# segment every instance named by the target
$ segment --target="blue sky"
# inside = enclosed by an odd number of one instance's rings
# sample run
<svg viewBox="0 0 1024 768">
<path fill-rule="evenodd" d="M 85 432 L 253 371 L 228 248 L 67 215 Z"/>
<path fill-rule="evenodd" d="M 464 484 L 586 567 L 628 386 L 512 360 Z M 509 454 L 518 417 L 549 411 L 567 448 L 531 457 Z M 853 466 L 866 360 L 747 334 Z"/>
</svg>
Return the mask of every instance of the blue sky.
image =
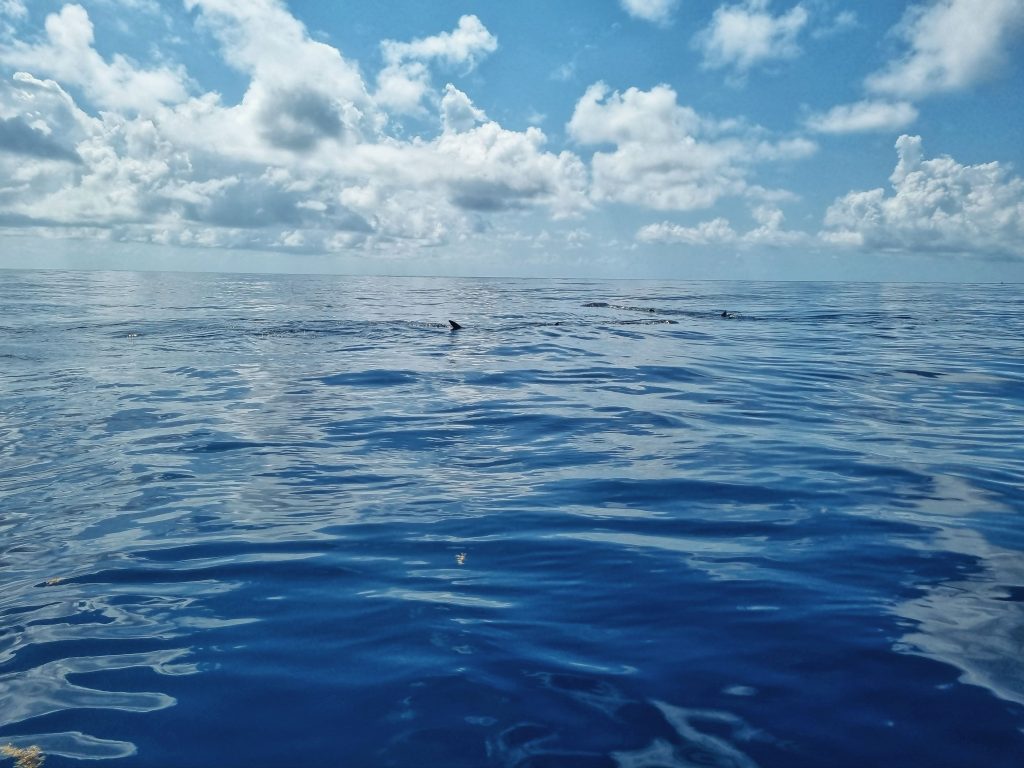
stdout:
<svg viewBox="0 0 1024 768">
<path fill-rule="evenodd" d="M 591 0 L 577 2 L 264 0 L 0 0 L 0 266 L 478 275 L 1024 281 L 1024 88 L 1024 0 Z"/>
</svg>

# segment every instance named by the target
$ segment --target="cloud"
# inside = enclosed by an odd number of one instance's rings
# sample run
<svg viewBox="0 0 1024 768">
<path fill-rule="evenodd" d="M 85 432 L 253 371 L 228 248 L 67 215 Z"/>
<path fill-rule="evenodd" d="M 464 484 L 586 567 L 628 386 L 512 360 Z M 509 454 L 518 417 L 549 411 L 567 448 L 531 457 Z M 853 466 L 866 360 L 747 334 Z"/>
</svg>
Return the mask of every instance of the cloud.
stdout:
<svg viewBox="0 0 1024 768">
<path fill-rule="evenodd" d="M 557 154 L 545 151 L 547 138 L 539 128 L 531 127 L 522 132 L 507 130 L 494 121 L 487 121 L 483 113 L 465 95 L 449 84 L 443 101 L 445 130 L 435 141 L 388 142 L 379 147 L 366 147 L 362 155 L 369 165 L 364 166 L 376 187 L 415 190 L 435 208 L 441 200 L 464 212 L 484 213 L 519 209 L 539 205 L 548 207 L 556 218 L 572 217 L 589 208 L 586 168 L 577 156 L 567 150 Z"/>
<path fill-rule="evenodd" d="M 250 77 L 250 84 L 238 109 L 238 119 L 275 147 L 298 152 L 313 150 L 324 140 L 352 143 L 377 134 L 385 120 L 370 97 L 357 66 L 343 57 L 337 49 L 311 38 L 303 24 L 293 17 L 278 0 L 248 0 L 244 4 L 228 0 L 185 0 L 187 9 L 201 11 L 201 23 L 214 34 L 228 63 Z"/>
<path fill-rule="evenodd" d="M 388 248 L 389 253 L 467 239 L 486 229 L 493 217 L 537 209 L 556 219 L 575 216 L 589 208 L 587 168 L 574 153 L 547 151 L 547 137 L 537 128 L 513 132 L 488 119 L 466 94 L 449 85 L 434 104 L 440 132 L 434 139 L 388 134 L 390 114 L 368 92 L 357 66 L 332 47 L 317 41 L 276 1 L 185 0 L 201 28 L 214 37 L 225 60 L 249 78 L 240 101 L 228 105 L 216 92 L 141 109 L 107 107 L 95 117 L 96 99 L 83 108 L 58 82 L 20 73 L 0 85 L 0 183 L 0 225 L 32 228 L 40 236 L 76 236 L 211 247 L 271 248 L 319 252 L 353 248 Z M 444 46 L 417 41 L 401 55 L 425 55 L 434 61 L 472 63 L 483 48 L 454 33 L 426 39 L 446 41 Z M 90 24 L 72 28 L 87 31 L 73 48 L 87 58 L 93 55 Z M 64 9 L 65 19 L 89 21 L 84 11 Z M 471 32 L 479 27 L 465 22 L 460 28 Z M 68 41 L 51 35 L 54 46 Z"/>
<path fill-rule="evenodd" d="M 834 202 L 826 213 L 823 239 L 834 244 L 858 246 L 875 250 L 976 253 L 999 257 L 1024 258 L 1024 180 L 1011 174 L 997 162 L 965 166 L 946 156 L 924 160 L 921 137 L 902 135 L 896 143 L 899 161 L 890 178 L 892 195 L 880 188 L 861 192 L 852 192 Z"/>
<path fill-rule="evenodd" d="M 620 0 L 621 7 L 632 17 L 657 24 L 664 25 L 669 23 L 678 4 L 678 0 Z"/>
<path fill-rule="evenodd" d="M 603 82 L 590 86 L 576 106 L 567 128 L 572 139 L 584 145 L 615 145 L 614 151 L 595 151 L 592 160 L 592 196 L 595 201 L 623 202 L 659 210 L 689 210 L 709 207 L 725 196 L 760 197 L 774 194 L 748 182 L 752 166 L 765 162 L 783 162 L 807 157 L 817 149 L 814 143 L 802 138 L 775 141 L 765 138 L 765 131 L 734 121 L 717 121 L 700 116 L 693 109 L 678 104 L 676 91 L 664 84 L 645 92 L 635 88 L 612 93 Z"/>
<path fill-rule="evenodd" d="M 643 226 L 636 234 L 636 240 L 643 243 L 679 244 L 698 245 L 733 243 L 738 240 L 738 236 L 726 219 L 720 217 L 712 220 L 703 222 L 693 227 L 686 227 L 668 222 L 664 222 Z"/>
<path fill-rule="evenodd" d="M 0 16 L 17 19 L 24 19 L 27 15 L 27 8 L 22 0 L 0 0 Z"/>
<path fill-rule="evenodd" d="M 808 234 L 797 230 L 787 230 L 783 228 L 785 217 L 782 211 L 773 205 L 763 204 L 753 208 L 752 215 L 759 226 L 749 231 L 743 235 L 742 240 L 746 245 L 777 247 L 789 247 L 808 242 L 811 238 Z"/>
<path fill-rule="evenodd" d="M 830 23 L 826 23 L 818 27 L 811 32 L 812 37 L 816 39 L 827 39 L 846 32 L 859 26 L 859 21 L 856 13 L 849 10 L 844 10 L 837 13 Z"/>
<path fill-rule="evenodd" d="M 9 118 L 0 118 L 0 151 L 8 152 L 41 158 L 61 160 L 80 163 L 80 159 L 75 151 L 63 145 L 44 130 L 31 125 L 21 116 Z"/>
<path fill-rule="evenodd" d="M 405 43 L 388 40 L 384 41 L 381 46 L 386 63 L 393 64 L 411 60 L 427 61 L 436 60 L 449 66 L 467 66 L 471 69 L 475 67 L 480 58 L 497 50 L 498 42 L 475 15 L 465 15 L 460 18 L 455 30 Z"/>
<path fill-rule="evenodd" d="M 705 67 L 714 69 L 731 68 L 740 76 L 755 66 L 769 61 L 795 58 L 801 51 L 796 39 L 809 21 L 808 11 L 799 4 L 779 16 L 773 16 L 768 9 L 769 0 L 746 0 L 740 4 L 720 6 L 714 13 L 710 25 L 694 37 L 694 44 L 703 54 Z"/>
<path fill-rule="evenodd" d="M 937 0 L 929 5 L 917 5 L 909 8 L 894 32 L 905 42 L 907 49 L 903 56 L 867 78 L 866 85 L 869 91 L 901 98 L 918 99 L 934 93 L 964 89 L 992 75 L 1006 61 L 1010 44 L 1024 30 L 1024 0 Z"/>
<path fill-rule="evenodd" d="M 30 223 L 35 219 L 54 220 L 60 211 L 32 210 L 33 202 L 57 192 L 77 179 L 84 163 L 76 147 L 102 128 L 101 122 L 88 116 L 76 107 L 72 99 L 54 81 L 42 81 L 20 72 L 9 81 L 0 81 L 0 115 L 5 129 L 0 143 L 8 151 L 0 152 L 0 211 L 8 222 Z"/>
<path fill-rule="evenodd" d="M 915 5 L 907 10 L 893 33 L 906 44 L 908 51 L 881 70 L 870 75 L 863 81 L 866 91 L 883 96 L 834 107 L 826 113 L 812 115 L 804 123 L 810 131 L 835 134 L 877 131 L 896 131 L 906 129 L 917 119 L 918 113 L 912 102 L 935 93 L 963 89 L 993 75 L 1005 61 L 1010 43 L 1024 28 L 1024 0 L 936 0 L 929 5 Z"/>
<path fill-rule="evenodd" d="M 643 243 L 699 245 L 735 245 L 746 248 L 755 246 L 786 247 L 808 242 L 810 238 L 806 233 L 782 229 L 785 214 L 773 205 L 760 205 L 753 208 L 752 215 L 759 226 L 741 234 L 737 233 L 727 219 L 720 217 L 689 227 L 674 224 L 666 221 L 641 227 L 635 235 L 636 241 Z"/>
<path fill-rule="evenodd" d="M 386 65 L 378 75 L 375 99 L 378 104 L 401 114 L 423 114 L 422 100 L 430 93 L 429 63 L 435 63 L 448 68 L 461 67 L 466 71 L 471 71 L 483 57 L 497 50 L 498 42 L 475 15 L 465 15 L 460 18 L 457 26 L 453 31 L 405 42 L 386 40 L 380 44 Z"/>
<path fill-rule="evenodd" d="M 123 111 L 150 113 L 163 104 L 181 102 L 187 98 L 187 79 L 181 69 L 162 67 L 143 69 L 125 57 L 117 54 L 108 62 L 93 48 L 94 28 L 86 10 L 80 5 L 66 5 L 57 13 L 48 15 L 45 22 L 46 38 L 34 44 L 17 40 L 0 46 L 0 63 L 53 77 L 65 85 L 81 88 L 86 97 L 100 107 Z"/>
<path fill-rule="evenodd" d="M 868 132 L 895 131 L 906 128 L 918 118 L 918 111 L 912 104 L 905 102 L 893 102 L 865 100 L 850 104 L 836 106 L 826 113 L 812 115 L 804 123 L 809 130 L 822 133 L 837 134 Z"/>
<path fill-rule="evenodd" d="M 475 107 L 469 97 L 449 83 L 445 88 L 445 93 L 441 101 L 441 110 L 443 130 L 447 133 L 453 133 L 463 132 L 471 129 L 480 123 L 486 121 L 486 116 L 483 111 Z"/>
</svg>

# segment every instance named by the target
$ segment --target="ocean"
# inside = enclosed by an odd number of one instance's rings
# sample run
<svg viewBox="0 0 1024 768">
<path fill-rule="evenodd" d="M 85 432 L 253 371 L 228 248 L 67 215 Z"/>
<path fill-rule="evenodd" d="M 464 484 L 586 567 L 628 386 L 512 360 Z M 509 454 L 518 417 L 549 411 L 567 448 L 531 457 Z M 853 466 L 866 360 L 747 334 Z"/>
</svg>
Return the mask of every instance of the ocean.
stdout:
<svg viewBox="0 0 1024 768">
<path fill-rule="evenodd" d="M 41 748 L 48 768 L 100 765 L 152 768 L 571 766 L 597 768 L 898 766 L 1016 768 L 1024 762 L 1024 296 L 1020 285 L 975 285 L 532 280 L 0 271 L 0 744 Z"/>
</svg>

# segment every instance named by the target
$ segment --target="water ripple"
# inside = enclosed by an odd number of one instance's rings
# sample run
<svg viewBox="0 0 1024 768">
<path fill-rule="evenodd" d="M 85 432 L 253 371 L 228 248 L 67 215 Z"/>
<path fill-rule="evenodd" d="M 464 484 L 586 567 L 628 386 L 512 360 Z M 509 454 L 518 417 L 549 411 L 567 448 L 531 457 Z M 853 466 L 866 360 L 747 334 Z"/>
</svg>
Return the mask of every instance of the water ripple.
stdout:
<svg viewBox="0 0 1024 768">
<path fill-rule="evenodd" d="M 40 746 L 55 764 L 128 757 L 140 767 L 233 765 L 674 766 L 965 765 L 1016 766 L 1024 749 L 1022 450 L 1024 443 L 1024 304 L 1014 287 L 455 280 L 11 272 L 0 296 L 0 743 Z"/>
</svg>

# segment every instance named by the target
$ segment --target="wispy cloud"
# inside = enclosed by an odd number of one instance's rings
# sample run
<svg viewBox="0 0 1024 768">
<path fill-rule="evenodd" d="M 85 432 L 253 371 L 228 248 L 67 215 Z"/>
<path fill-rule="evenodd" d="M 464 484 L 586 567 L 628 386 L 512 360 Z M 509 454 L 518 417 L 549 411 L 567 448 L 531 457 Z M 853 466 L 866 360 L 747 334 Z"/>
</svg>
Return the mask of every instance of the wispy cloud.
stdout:
<svg viewBox="0 0 1024 768">
<path fill-rule="evenodd" d="M 671 21 L 678 4 L 678 0 L 620 0 L 622 8 L 632 17 L 661 25 L 666 25 Z"/>
<path fill-rule="evenodd" d="M 23 18 L 27 16 L 27 8 L 23 0 L 0 0 L 0 16 L 5 16 L 9 18 Z"/>
<path fill-rule="evenodd" d="M 895 102 L 867 100 L 849 104 L 839 105 L 822 114 L 811 115 L 805 122 L 808 129 L 815 132 L 837 134 L 868 132 L 897 131 L 906 128 L 918 118 L 918 111 L 912 104 L 905 102 Z"/>
</svg>

